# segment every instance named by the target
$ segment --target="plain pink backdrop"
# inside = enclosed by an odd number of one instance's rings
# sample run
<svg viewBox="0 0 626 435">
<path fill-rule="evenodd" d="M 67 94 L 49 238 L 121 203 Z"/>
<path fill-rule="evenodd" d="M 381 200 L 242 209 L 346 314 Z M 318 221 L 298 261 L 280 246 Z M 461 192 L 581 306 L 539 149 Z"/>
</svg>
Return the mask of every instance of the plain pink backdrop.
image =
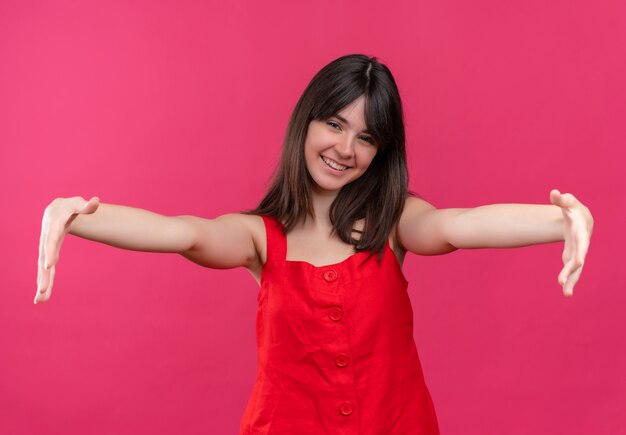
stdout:
<svg viewBox="0 0 626 435">
<path fill-rule="evenodd" d="M 377 56 L 394 72 L 405 106 L 411 187 L 438 207 L 470 207 L 499 202 L 548 204 L 551 188 L 572 193 L 592 210 L 596 225 L 584 272 L 571 300 L 564 298 L 557 282 L 563 243 L 512 249 L 465 250 L 438 257 L 408 256 L 404 266 L 415 317 L 415 339 L 444 434 L 626 434 L 626 340 L 624 316 L 626 280 L 623 273 L 625 162 L 626 68 L 626 9 L 619 0 L 609 1 L 340 1 L 293 2 L 67 1 L 0 1 L 0 181 L 2 186 L 0 344 L 0 434 L 235 434 L 254 381 L 256 362 L 254 327 L 257 285 L 246 270 L 208 270 L 175 255 L 125 251 L 70 236 L 64 242 L 51 302 L 34 306 L 39 234 L 43 210 L 54 197 L 98 195 L 103 202 L 136 206 L 168 215 L 192 214 L 209 218 L 257 205 L 275 166 L 287 120 L 301 92 L 318 69 L 338 56 L 358 52 Z"/>
</svg>

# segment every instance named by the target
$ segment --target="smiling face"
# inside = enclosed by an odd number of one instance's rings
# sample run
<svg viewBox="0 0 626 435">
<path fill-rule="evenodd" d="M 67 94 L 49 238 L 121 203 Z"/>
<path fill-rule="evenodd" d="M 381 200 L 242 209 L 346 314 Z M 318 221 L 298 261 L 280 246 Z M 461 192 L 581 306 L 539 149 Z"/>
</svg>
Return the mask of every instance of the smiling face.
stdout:
<svg viewBox="0 0 626 435">
<path fill-rule="evenodd" d="M 367 169 L 377 153 L 377 145 L 371 135 L 367 133 L 367 129 L 365 121 L 365 98 L 361 96 L 334 115 L 324 120 L 314 120 L 310 122 L 305 141 L 304 148 L 306 167 L 314 182 L 313 191 L 319 193 L 337 193 L 342 187 L 361 176 Z"/>
</svg>

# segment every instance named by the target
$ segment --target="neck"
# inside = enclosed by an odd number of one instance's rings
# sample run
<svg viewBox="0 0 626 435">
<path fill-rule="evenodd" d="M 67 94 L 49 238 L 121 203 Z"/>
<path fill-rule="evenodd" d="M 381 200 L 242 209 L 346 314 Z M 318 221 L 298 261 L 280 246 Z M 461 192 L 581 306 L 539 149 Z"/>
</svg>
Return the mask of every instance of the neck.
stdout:
<svg viewBox="0 0 626 435">
<path fill-rule="evenodd" d="M 310 216 L 307 220 L 312 219 L 311 220 L 311 224 L 318 227 L 322 226 L 330 228 L 332 226 L 329 214 L 332 203 L 337 196 L 337 192 L 319 191 L 313 190 L 311 193 L 314 212 L 314 217 L 311 219 Z"/>
</svg>

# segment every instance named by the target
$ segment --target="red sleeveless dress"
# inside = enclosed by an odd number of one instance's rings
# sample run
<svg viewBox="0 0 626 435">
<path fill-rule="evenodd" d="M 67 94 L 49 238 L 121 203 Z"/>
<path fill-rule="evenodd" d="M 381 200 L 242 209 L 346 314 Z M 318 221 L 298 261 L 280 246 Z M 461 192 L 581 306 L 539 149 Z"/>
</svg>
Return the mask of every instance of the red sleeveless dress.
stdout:
<svg viewBox="0 0 626 435">
<path fill-rule="evenodd" d="M 267 241 L 267 260 L 263 268 L 259 293 L 256 326 L 258 353 L 257 378 L 241 422 L 240 435 L 408 435 L 439 434 L 436 416 L 429 392 L 425 384 L 413 336 L 412 308 L 407 291 L 407 282 L 392 250 L 387 243 L 380 265 L 375 255 L 366 261 L 368 253 L 360 251 L 340 263 L 317 267 L 305 261 L 286 261 L 286 239 L 279 221 L 264 216 Z"/>
</svg>

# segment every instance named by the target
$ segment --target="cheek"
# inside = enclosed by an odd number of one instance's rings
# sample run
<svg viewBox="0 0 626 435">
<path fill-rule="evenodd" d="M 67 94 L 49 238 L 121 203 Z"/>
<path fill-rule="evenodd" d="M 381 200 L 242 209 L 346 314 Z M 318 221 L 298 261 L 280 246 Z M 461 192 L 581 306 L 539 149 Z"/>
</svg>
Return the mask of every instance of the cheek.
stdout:
<svg viewBox="0 0 626 435">
<path fill-rule="evenodd" d="M 314 157 L 315 151 L 315 146 L 307 139 L 304 146 L 304 153 L 305 159 L 307 163 Z"/>
<path fill-rule="evenodd" d="M 305 154 L 311 154 L 316 151 L 314 150 L 317 148 L 317 144 L 319 141 L 319 137 L 320 136 L 315 133 L 314 128 L 309 128 L 309 130 L 307 134 L 305 139 L 304 146 Z"/>
<path fill-rule="evenodd" d="M 312 142 L 307 139 L 307 142 L 305 142 L 304 151 L 304 157 L 306 169 L 310 174 L 311 168 L 315 165 L 317 158 L 317 151 L 315 146 Z"/>
<path fill-rule="evenodd" d="M 371 164 L 377 153 L 377 150 L 375 149 L 373 150 L 369 150 L 366 156 L 366 160 L 365 161 L 367 165 L 368 169 Z"/>
</svg>

